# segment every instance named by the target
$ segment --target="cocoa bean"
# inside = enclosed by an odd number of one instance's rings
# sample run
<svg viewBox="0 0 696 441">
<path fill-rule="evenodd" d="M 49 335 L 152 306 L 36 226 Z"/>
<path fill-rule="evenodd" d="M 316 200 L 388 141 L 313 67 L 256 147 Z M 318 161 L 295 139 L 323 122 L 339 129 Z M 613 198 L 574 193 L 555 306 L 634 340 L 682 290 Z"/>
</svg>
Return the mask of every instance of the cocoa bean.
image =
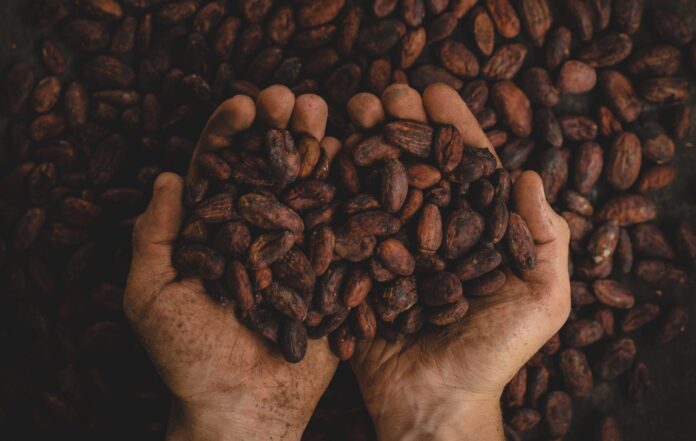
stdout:
<svg viewBox="0 0 696 441">
<path fill-rule="evenodd" d="M 553 21 L 553 17 L 547 0 L 522 0 L 519 5 L 520 17 L 527 32 L 530 36 L 534 45 L 538 47 L 542 47 L 547 33 L 550 29 Z"/>
<path fill-rule="evenodd" d="M 596 137 L 598 128 L 596 122 L 589 118 L 581 115 L 565 115 L 558 118 L 562 131 L 564 137 L 571 141 L 576 142 L 593 141 Z"/>
<path fill-rule="evenodd" d="M 460 320 L 468 313 L 469 303 L 466 298 L 461 298 L 461 299 L 451 304 L 435 307 L 429 311 L 427 318 L 428 322 L 434 325 L 441 326 L 447 326 Z"/>
<path fill-rule="evenodd" d="M 66 69 L 66 62 L 65 55 L 56 41 L 50 38 L 46 38 L 41 41 L 40 55 L 44 65 L 49 72 L 55 75 L 60 75 L 64 73 Z"/>
<path fill-rule="evenodd" d="M 241 196 L 237 202 L 237 207 L 241 216 L 243 217 L 245 221 L 257 227 L 268 230 L 281 229 L 286 229 L 295 233 L 301 233 L 304 229 L 302 219 L 293 210 L 266 196 L 259 194 L 250 193 Z"/>
<path fill-rule="evenodd" d="M 503 399 L 507 407 L 513 408 L 516 407 L 521 407 L 524 403 L 525 396 L 527 388 L 527 371 L 526 367 L 522 367 L 515 375 L 509 383 L 507 384 Z"/>
<path fill-rule="evenodd" d="M 630 332 L 640 328 L 654 319 L 658 316 L 660 309 L 658 305 L 649 303 L 640 305 L 630 309 L 621 321 L 621 328 L 623 332 Z"/>
<path fill-rule="evenodd" d="M 548 394 L 546 400 L 544 408 L 544 418 L 549 432 L 551 436 L 564 436 L 570 428 L 572 417 L 572 403 L 571 399 L 565 392 L 559 391 L 555 391 Z"/>
<path fill-rule="evenodd" d="M 621 441 L 623 438 L 617 422 L 615 418 L 610 416 L 608 416 L 603 418 L 598 427 L 597 433 L 598 431 L 597 439 L 600 441 Z"/>
<path fill-rule="evenodd" d="M 282 322 L 279 333 L 280 343 L 285 360 L 292 363 L 299 363 L 304 357 L 306 352 L 307 342 L 307 329 L 300 320 L 285 319 Z"/>
<path fill-rule="evenodd" d="M 227 285 L 231 291 L 237 307 L 243 311 L 247 311 L 254 307 L 255 301 L 254 294 L 249 276 L 245 268 L 241 262 L 237 260 L 229 262 L 227 269 Z"/>
<path fill-rule="evenodd" d="M 301 321 L 305 319 L 307 312 L 307 305 L 301 296 L 292 289 L 277 282 L 272 282 L 269 287 L 262 291 L 263 300 L 277 311 L 288 318 Z"/>
<path fill-rule="evenodd" d="M 377 329 L 377 320 L 372 308 L 367 300 L 364 300 L 355 307 L 353 317 L 354 331 L 358 337 L 368 339 L 372 338 L 376 335 Z"/>
<path fill-rule="evenodd" d="M 442 242 L 443 226 L 440 210 L 434 203 L 426 203 L 423 207 L 417 228 L 418 251 L 422 253 L 435 253 L 439 249 Z"/>
<path fill-rule="evenodd" d="M 578 398 L 589 397 L 592 391 L 593 383 L 592 373 L 588 362 L 583 352 L 572 348 L 561 352 L 559 358 L 559 363 L 565 384 L 572 396 Z"/>
<path fill-rule="evenodd" d="M 673 12 L 659 9 L 651 12 L 652 23 L 655 29 L 662 39 L 672 44 L 679 46 L 683 46 L 689 43 L 693 39 L 693 35 L 689 26 L 682 16 Z"/>
<path fill-rule="evenodd" d="M 457 90 L 461 89 L 463 86 L 463 82 L 451 74 L 446 70 L 435 65 L 427 64 L 413 68 L 408 77 L 409 82 L 411 86 L 421 92 L 425 90 L 425 88 L 431 84 L 442 82 Z"/>
<path fill-rule="evenodd" d="M 603 329 L 601 324 L 593 320 L 581 320 L 571 321 L 565 324 L 561 334 L 565 344 L 573 348 L 588 346 L 600 340 L 603 336 Z M 562 354 L 560 358 L 564 358 Z M 591 391 L 591 386 L 589 388 Z"/>
<path fill-rule="evenodd" d="M 482 235 L 485 226 L 484 221 L 481 215 L 469 209 L 459 209 L 451 213 L 445 222 L 443 239 L 444 253 L 447 258 L 454 259 L 465 253 L 473 247 Z"/>
<path fill-rule="evenodd" d="M 614 3 L 613 14 L 618 27 L 623 31 L 629 34 L 635 33 L 638 29 L 640 27 L 645 6 L 645 0 L 618 0 Z"/>
<path fill-rule="evenodd" d="M 464 290 L 468 295 L 476 297 L 491 295 L 499 291 L 504 285 L 507 279 L 506 275 L 501 271 L 496 269 L 472 280 L 465 283 L 464 286 Z"/>
<path fill-rule="evenodd" d="M 598 300 L 602 303 L 615 308 L 626 309 L 632 308 L 635 302 L 635 298 L 629 289 L 625 286 L 613 280 L 604 279 L 606 280 L 596 280 L 593 284 L 593 291 Z"/>
<path fill-rule="evenodd" d="M 356 307 L 362 303 L 363 303 L 373 286 L 372 280 L 364 269 L 360 267 L 356 267 L 351 270 L 345 283 L 343 295 L 343 303 L 350 308 Z"/>
<path fill-rule="evenodd" d="M 620 226 L 628 226 L 652 220 L 656 215 L 656 208 L 653 202 L 641 195 L 625 194 L 614 197 L 606 202 L 594 218 L 599 221 L 613 220 Z"/>
<path fill-rule="evenodd" d="M 542 67 L 533 67 L 526 70 L 522 76 L 522 88 L 533 103 L 548 107 L 552 107 L 559 103 L 559 90 L 551 83 L 551 79 L 547 70 Z"/>
<path fill-rule="evenodd" d="M 505 38 L 514 38 L 519 34 L 520 28 L 520 21 L 514 9 L 508 0 L 486 0 L 485 4 L 499 33 Z"/>
<path fill-rule="evenodd" d="M 557 84 L 558 88 L 561 93 L 580 94 L 587 92 L 593 89 L 596 83 L 597 77 L 594 68 L 582 62 L 574 60 L 567 60 L 562 66 L 559 75 Z"/>
<path fill-rule="evenodd" d="M 377 246 L 376 253 L 386 268 L 397 275 L 404 276 L 408 276 L 412 274 L 415 269 L 415 259 L 401 242 L 394 238 L 390 238 L 383 241 Z"/>
<path fill-rule="evenodd" d="M 384 236 L 396 233 L 400 227 L 400 223 L 398 219 L 385 212 L 377 210 L 373 210 L 364 212 L 354 215 L 347 220 L 346 225 L 346 229 L 354 234 L 372 236 Z"/>
<path fill-rule="evenodd" d="M 509 80 L 513 79 L 520 69 L 527 55 L 527 49 L 521 44 L 510 44 L 499 47 L 481 68 L 481 73 L 487 78 L 491 80 Z"/>
<path fill-rule="evenodd" d="M 548 69 L 552 70 L 561 65 L 570 55 L 570 47 L 572 38 L 572 34 L 568 28 L 561 26 L 551 33 L 546 43 L 545 54 L 546 52 L 546 65 Z"/>
<path fill-rule="evenodd" d="M 371 55 L 377 55 L 385 53 L 390 49 L 397 44 L 399 40 L 403 37 L 406 31 L 406 27 L 401 21 L 394 19 L 384 19 L 365 27 L 360 30 L 357 42 L 360 48 Z"/>
<path fill-rule="evenodd" d="M 453 303 L 462 298 L 462 285 L 458 278 L 454 274 L 442 271 L 434 274 L 422 280 L 419 285 L 419 291 L 422 293 L 421 298 L 424 304 L 430 306 L 438 306 Z"/>
<path fill-rule="evenodd" d="M 326 272 L 332 260 L 336 238 L 335 234 L 329 226 L 320 226 L 313 230 L 310 236 L 309 243 L 309 258 L 312 266 L 317 276 L 320 276 Z"/>
<path fill-rule="evenodd" d="M 272 271 L 275 278 L 304 295 L 307 295 L 313 291 L 317 277 L 308 257 L 300 249 L 293 247 L 279 259 L 271 264 Z"/>
<path fill-rule="evenodd" d="M 515 135 L 522 137 L 526 137 L 530 135 L 532 130 L 532 112 L 529 100 L 525 94 L 510 81 L 500 81 L 495 83 L 492 89 L 492 98 L 496 106 L 503 117 L 505 123 Z"/>
<path fill-rule="evenodd" d="M 415 279 L 412 275 L 411 277 L 399 277 L 382 290 L 376 299 L 375 308 L 381 319 L 386 322 L 393 322 L 398 314 L 407 310 L 415 304 L 418 298 Z"/>
<path fill-rule="evenodd" d="M 223 274 L 225 267 L 224 260 L 218 253 L 211 249 L 201 245 L 190 244 L 182 246 L 176 250 L 172 258 L 173 264 L 181 277 L 198 277 L 207 280 L 211 280 L 219 278 Z"/>
<path fill-rule="evenodd" d="M 347 271 L 347 266 L 339 263 L 337 264 L 332 264 L 323 276 L 320 278 L 314 300 L 316 308 L 322 313 L 326 315 L 336 314 L 341 309 L 340 300 L 340 296 L 342 288 Z"/>
<path fill-rule="evenodd" d="M 335 255 L 343 259 L 354 262 L 362 261 L 372 256 L 374 253 L 376 245 L 376 238 L 371 235 L 354 234 L 342 231 L 335 235 L 335 241 L 333 251 Z"/>
<path fill-rule="evenodd" d="M 630 37 L 623 33 L 611 33 L 587 44 L 579 53 L 579 59 L 594 68 L 614 66 L 628 57 L 631 53 L 633 47 L 633 43 Z"/>
<path fill-rule="evenodd" d="M 194 214 L 196 218 L 206 223 L 214 224 L 227 222 L 235 219 L 237 216 L 234 206 L 234 196 L 230 193 L 223 193 L 204 200 L 195 207 Z"/>
<path fill-rule="evenodd" d="M 610 380 L 615 378 L 627 371 L 632 366 L 636 351 L 636 347 L 634 341 L 629 338 L 621 338 L 610 343 L 599 360 L 596 367 L 596 371 L 600 377 L 605 380 Z"/>
<path fill-rule="evenodd" d="M 688 98 L 689 94 L 688 88 L 689 84 L 685 79 L 676 77 L 661 77 L 644 80 L 641 84 L 640 88 L 642 97 L 647 101 L 659 104 L 671 104 L 681 102 Z"/>
<path fill-rule="evenodd" d="M 632 186 L 638 177 L 640 171 L 642 154 L 640 142 L 637 136 L 630 132 L 624 132 L 615 138 L 611 146 L 607 157 L 605 169 L 607 181 L 618 190 L 625 190 Z"/>
<path fill-rule="evenodd" d="M 688 310 L 682 306 L 676 306 L 670 309 L 660 325 L 657 335 L 656 340 L 659 344 L 666 344 L 685 331 L 688 322 L 689 316 Z"/>
<path fill-rule="evenodd" d="M 629 60 L 628 71 L 633 75 L 660 76 L 674 75 L 682 64 L 682 55 L 678 48 L 668 45 L 655 45 L 643 48 L 633 53 Z"/>
<path fill-rule="evenodd" d="M 521 432 L 533 429 L 537 425 L 541 419 L 541 415 L 537 410 L 529 408 L 522 408 L 515 411 L 511 416 L 509 420 L 512 427 L 517 430 Z"/>
<path fill-rule="evenodd" d="M 463 43 L 450 39 L 448 39 L 441 45 L 438 53 L 440 62 L 443 67 L 455 75 L 467 78 L 474 78 L 478 76 L 479 72 L 479 63 L 476 57 Z M 402 61 L 402 67 L 410 67 L 404 66 Z M 412 53 L 416 51 L 408 51 Z"/>
<path fill-rule="evenodd" d="M 652 386 L 652 383 L 648 369 L 645 363 L 641 362 L 637 362 L 633 368 L 629 378 L 628 393 L 629 397 L 634 401 L 638 401 L 642 400 Z M 620 439 L 620 435 L 615 439 Z"/>
<path fill-rule="evenodd" d="M 635 225 L 631 231 L 631 241 L 634 254 L 643 257 L 658 258 L 668 260 L 673 260 L 676 256 L 674 250 L 663 233 L 656 225 L 649 223 Z"/>
<path fill-rule="evenodd" d="M 569 15 L 570 21 L 581 41 L 590 41 L 594 32 L 594 18 L 590 3 L 582 0 L 565 0 L 563 3 Z"/>
<path fill-rule="evenodd" d="M 481 7 L 475 7 L 471 13 L 471 26 L 474 41 L 480 52 L 486 56 L 490 56 L 493 52 L 495 41 L 495 30 L 493 21 L 488 13 Z"/>
<path fill-rule="evenodd" d="M 636 263 L 634 267 L 634 273 L 639 279 L 652 285 L 662 288 L 670 288 L 675 286 L 684 284 L 686 280 L 686 273 L 682 270 L 665 261 L 659 260 L 644 260 Z"/>
</svg>

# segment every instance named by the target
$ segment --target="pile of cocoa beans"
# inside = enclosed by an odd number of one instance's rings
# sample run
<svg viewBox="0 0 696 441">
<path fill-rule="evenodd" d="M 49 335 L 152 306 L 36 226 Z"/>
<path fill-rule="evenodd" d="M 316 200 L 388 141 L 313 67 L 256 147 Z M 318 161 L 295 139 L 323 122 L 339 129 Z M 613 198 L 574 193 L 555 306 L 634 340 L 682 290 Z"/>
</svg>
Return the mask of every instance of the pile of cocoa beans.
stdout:
<svg viewBox="0 0 696 441">
<path fill-rule="evenodd" d="M 693 274 L 696 246 L 693 217 L 666 224 L 654 202 L 675 179 L 692 118 L 688 80 L 696 68 L 696 42 L 684 18 L 666 2 L 642 0 L 318 0 L 35 0 L 21 3 L 22 17 L 4 17 L 37 29 L 38 40 L 15 43 L 38 51 L 35 57 L 15 61 L 4 70 L 0 102 L 7 121 L 0 174 L 0 283 L 7 294 L 0 299 L 1 341 L 5 350 L 0 369 L 0 431 L 10 439 L 67 436 L 77 439 L 161 439 L 167 416 L 167 393 L 123 318 L 121 300 L 130 258 L 130 236 L 135 217 L 145 208 L 154 178 L 165 169 L 184 174 L 205 121 L 218 104 L 236 93 L 255 97 L 261 88 L 273 83 L 287 84 L 295 93 L 318 92 L 329 102 L 329 134 L 345 140 L 354 131 L 344 110 L 345 103 L 359 91 L 380 93 L 392 82 L 406 82 L 419 90 L 438 80 L 458 90 L 478 119 L 513 181 L 522 169 L 533 168 L 542 174 L 548 199 L 571 226 L 573 309 L 568 325 L 512 380 L 503 400 L 509 439 L 573 437 L 572 418 L 573 400 L 583 405 L 598 380 L 626 385 L 626 397 L 637 400 L 650 393 L 650 374 L 634 341 L 668 342 L 685 330 L 689 312 L 675 292 Z M 339 399 L 354 390 L 349 378 L 342 374 L 323 400 L 306 435 L 308 439 L 369 439 L 374 436 L 358 401 L 349 415 Z M 621 421 L 607 416 L 597 437 L 602 441 L 619 440 Z M 338 173 L 339 156 L 322 173 Z M 330 427 L 347 427 L 344 433 L 331 434 Z M 379 190 L 369 190 L 373 197 L 382 205 Z"/>
<path fill-rule="evenodd" d="M 524 219 L 508 209 L 511 178 L 488 149 L 465 146 L 458 129 L 450 125 L 433 128 L 429 124 L 398 119 L 345 147 L 335 160 L 336 172 L 330 175 L 328 164 L 335 163 L 312 135 L 301 135 L 296 141 L 288 130 L 270 129 L 264 134 L 255 129 L 244 133 L 219 152 L 204 152 L 194 157 L 195 178 L 188 178 L 188 199 L 192 207 L 173 260 L 180 276 L 204 279 L 209 293 L 222 300 L 233 300 L 241 320 L 252 329 L 280 345 L 286 361 L 299 362 L 304 358 L 308 338 L 329 337 L 331 348 L 342 361 L 352 358 L 358 338 L 374 338 L 378 333 L 392 342 L 404 334 L 416 334 L 426 322 L 440 327 L 457 322 L 468 312 L 468 297 L 494 294 L 507 280 L 500 268 L 505 256 L 519 272 L 535 267 L 535 244 Z"/>
</svg>

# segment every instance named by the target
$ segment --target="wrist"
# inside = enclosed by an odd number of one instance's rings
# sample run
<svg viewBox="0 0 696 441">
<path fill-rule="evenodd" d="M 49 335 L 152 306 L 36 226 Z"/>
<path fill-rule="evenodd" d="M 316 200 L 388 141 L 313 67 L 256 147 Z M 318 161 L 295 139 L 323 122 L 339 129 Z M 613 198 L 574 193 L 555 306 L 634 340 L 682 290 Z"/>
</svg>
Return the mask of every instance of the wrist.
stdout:
<svg viewBox="0 0 696 441">
<path fill-rule="evenodd" d="M 396 405 L 393 401 L 388 410 L 371 412 L 378 436 L 379 441 L 402 441 L 421 440 L 444 441 L 454 440 L 461 441 L 503 441 L 504 437 L 499 397 L 477 396 L 458 397 L 454 396 L 446 398 L 434 397 L 430 400 L 417 399 L 418 394 L 414 394 L 412 400 L 402 400 Z"/>
<path fill-rule="evenodd" d="M 300 439 L 307 421 L 295 422 L 286 417 L 281 410 L 276 412 L 265 412 L 262 403 L 250 403 L 242 405 L 243 400 L 232 402 L 228 404 L 216 405 L 186 402 L 175 399 L 172 403 L 166 437 L 166 441 L 234 441 L 238 440 L 251 441 L 261 440 L 265 441 L 296 440 Z"/>
</svg>

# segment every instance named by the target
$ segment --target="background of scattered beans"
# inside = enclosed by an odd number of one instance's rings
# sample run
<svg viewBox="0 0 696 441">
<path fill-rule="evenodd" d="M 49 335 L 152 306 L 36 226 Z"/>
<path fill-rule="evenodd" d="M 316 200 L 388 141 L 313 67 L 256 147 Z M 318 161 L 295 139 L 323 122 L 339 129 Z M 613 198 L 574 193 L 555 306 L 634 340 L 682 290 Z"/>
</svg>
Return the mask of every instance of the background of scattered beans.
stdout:
<svg viewBox="0 0 696 441">
<path fill-rule="evenodd" d="M 350 1 L 326 29 L 310 31 L 317 23 L 299 18 L 293 35 L 269 32 L 269 17 L 279 17 L 283 5 L 299 12 L 301 1 L 276 2 L 258 27 L 248 23 L 259 9 L 249 8 L 246 17 L 233 0 L 225 16 L 240 16 L 240 21 L 219 22 L 241 29 L 230 56 L 230 70 L 220 69 L 213 42 L 221 24 L 209 27 L 195 17 L 203 5 L 215 2 L 124 0 L 126 20 L 90 6 L 110 3 L 103 1 L 75 1 L 74 13 L 56 23 L 44 20 L 42 28 L 29 24 L 40 18 L 61 16 L 60 9 L 34 9 L 43 13 L 27 16 L 19 0 L 0 4 L 0 60 L 4 75 L 17 60 L 27 60 L 35 72 L 32 88 L 50 73 L 41 61 L 42 37 L 52 37 L 67 54 L 64 72 L 51 63 L 64 88 L 55 104 L 50 93 L 31 98 L 16 117 L 2 119 L 3 141 L 0 145 L 0 237 L 0 275 L 5 294 L 0 299 L 0 342 L 6 351 L 0 362 L 0 431 L 10 439 L 32 439 L 48 435 L 111 439 L 161 439 L 167 412 L 166 393 L 123 320 L 120 305 L 121 291 L 128 267 L 130 226 L 149 198 L 150 182 L 160 170 L 184 171 L 194 143 L 207 116 L 222 99 L 236 93 L 250 93 L 274 81 L 286 82 L 297 91 L 318 91 L 333 106 L 329 132 L 338 136 L 346 132 L 343 104 L 353 91 L 380 91 L 395 78 L 419 87 L 433 78 L 442 78 L 461 88 L 472 82 L 466 69 L 451 77 L 433 66 L 444 66 L 440 41 L 427 41 L 423 55 L 402 72 L 397 69 L 403 61 L 398 38 L 386 57 L 365 41 L 347 56 L 335 42 L 331 24 L 338 26 L 355 7 Z M 627 395 L 627 374 L 607 383 L 596 378 L 591 397 L 574 400 L 573 424 L 567 440 L 591 440 L 603 415 L 614 415 L 627 440 L 690 440 L 696 428 L 691 412 L 696 408 L 696 381 L 689 369 L 696 365 L 696 333 L 692 327 L 667 345 L 655 345 L 657 321 L 629 334 L 638 346 L 636 361 L 644 361 L 653 384 L 643 399 L 634 403 Z M 98 55 L 111 55 L 132 67 L 139 97 L 90 96 L 87 128 L 67 127 L 66 134 L 52 133 L 54 120 L 34 128 L 43 132 L 25 143 L 26 128 L 44 109 L 53 107 L 62 114 L 72 81 L 87 85 L 92 95 L 94 76 L 104 75 L 95 64 L 85 73 L 84 62 Z M 348 368 L 342 366 L 311 421 L 305 439 L 368 439 L 371 429 Z M 696 222 L 694 130 L 678 146 L 673 161 L 679 174 L 667 189 L 650 194 L 658 206 L 658 223 L 671 241 L 679 221 Z M 71 197 L 95 202 L 103 211 L 77 230 L 46 227 L 36 247 L 19 252 L 9 235 L 18 219 L 31 205 L 48 206 L 48 225 L 67 222 L 78 203 L 63 202 Z M 471 36 L 471 22 L 486 10 L 482 0 L 457 21 L 450 13 L 470 1 L 423 1 L 427 34 L 464 42 L 483 69 L 487 58 L 477 50 Z M 639 303 L 654 302 L 663 306 L 661 318 L 673 303 L 693 309 L 694 270 L 681 261 L 689 277 L 685 286 L 660 290 L 625 276 Z M 606 103 L 596 91 L 581 95 L 562 95 L 553 112 L 560 115 L 582 113 L 595 119 L 597 104 Z M 529 49 L 520 73 L 533 66 L 544 65 L 544 50 L 532 49 L 524 25 L 518 38 L 509 40 L 496 36 L 495 48 L 521 40 Z M 681 13 L 693 32 L 696 9 L 687 0 L 646 3 Z M 34 173 L 32 192 L 17 176 L 35 171 L 33 167 L 16 167 L 28 160 L 55 164 L 58 183 L 52 183 L 50 165 Z M 563 24 L 574 34 L 571 59 L 577 59 L 581 24 L 574 23 L 567 14 L 554 20 L 552 30 Z M 64 28 L 77 17 L 106 22 L 107 36 L 99 24 L 88 28 L 88 36 Z M 139 5 L 151 4 L 154 34 L 150 44 L 138 31 L 145 19 Z M 653 40 L 652 13 L 647 12 L 641 29 L 634 37 L 635 48 Z M 498 140 L 514 141 L 515 136 L 502 120 L 485 129 Z M 373 3 L 388 7 L 391 1 L 359 2 L 364 11 L 362 28 L 376 23 Z M 180 43 L 168 63 L 157 42 L 163 37 Z M 131 73 L 119 68 L 120 74 L 102 81 L 102 90 L 119 86 Z M 103 152 L 123 152 L 115 176 L 103 175 L 113 157 Z M 542 423 L 523 439 L 550 439 Z M 419 1 L 402 1 L 387 18 L 403 20 L 403 4 L 418 5 Z M 390 22 L 389 29 L 409 33 L 420 26 Z M 591 359 L 607 345 L 604 338 L 586 351 Z M 549 390 L 563 390 L 561 376 L 552 376 Z M 61 3 L 53 0 L 31 1 L 36 8 Z M 89 169 L 88 163 L 99 150 L 103 159 Z M 549 149 L 534 131 L 538 151 Z M 564 2 L 551 2 L 554 13 L 565 8 Z M 93 43 L 86 53 L 69 48 Z M 680 75 L 692 79 L 694 70 L 686 67 Z M 133 25 L 137 33 L 131 49 L 129 36 Z M 68 140 L 74 149 L 53 142 L 57 139 Z M 46 80 L 44 90 L 50 92 L 56 81 Z M 492 121 L 492 111 L 486 110 L 479 117 Z M 684 50 L 684 65 L 690 64 L 689 49 Z M 373 39 L 383 44 L 392 33 Z M 611 143 L 602 137 L 600 143 L 605 150 Z M 115 132 L 123 137 L 123 141 L 108 137 Z M 271 41 L 284 49 L 269 48 Z M 617 69 L 626 72 L 625 62 Z M 559 71 L 550 72 L 554 81 Z"/>
</svg>

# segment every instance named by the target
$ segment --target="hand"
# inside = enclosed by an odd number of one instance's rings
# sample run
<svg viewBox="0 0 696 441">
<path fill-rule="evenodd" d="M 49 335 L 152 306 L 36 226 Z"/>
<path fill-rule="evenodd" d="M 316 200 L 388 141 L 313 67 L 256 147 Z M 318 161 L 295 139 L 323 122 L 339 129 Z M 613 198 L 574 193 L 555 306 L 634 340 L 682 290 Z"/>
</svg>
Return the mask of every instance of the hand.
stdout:
<svg viewBox="0 0 696 441">
<path fill-rule="evenodd" d="M 184 185 L 180 176 L 164 172 L 156 180 L 152 199 L 145 213 L 140 216 L 134 228 L 132 264 L 125 292 L 124 307 L 128 318 L 173 396 L 173 404 L 167 439 L 202 439 L 286 440 L 299 439 L 316 404 L 334 374 L 338 361 L 331 353 L 326 339 L 309 341 L 305 358 L 298 364 L 286 363 L 278 349 L 240 323 L 230 305 L 224 306 L 210 299 L 200 279 L 178 279 L 170 258 L 183 218 L 182 194 Z M 305 95 L 295 98 L 290 90 L 282 86 L 272 86 L 260 93 L 256 103 L 246 96 L 237 96 L 223 103 L 211 117 L 194 153 L 224 147 L 232 135 L 250 127 L 258 115 L 265 124 L 284 129 L 289 123 L 292 131 L 312 134 L 319 139 L 323 139 L 327 113 L 325 101 L 315 95 Z"/>
<path fill-rule="evenodd" d="M 449 439 L 487 441 L 504 439 L 499 402 L 504 387 L 515 374 L 562 325 L 568 317 L 570 307 L 569 280 L 567 267 L 569 234 L 567 224 L 546 202 L 541 180 L 535 172 L 525 172 L 516 180 L 512 196 L 516 211 L 527 223 L 537 246 L 537 260 L 535 268 L 518 276 L 508 270 L 506 284 L 494 295 L 470 299 L 470 311 L 459 323 L 392 344 L 380 338 L 360 343 L 351 363 L 364 399 L 381 441 L 396 440 Z M 394 99 L 395 91 L 387 89 L 381 100 L 388 115 L 390 108 L 415 109 L 436 124 L 449 123 L 455 125 L 468 140 L 466 144 L 491 147 L 486 137 L 456 91 L 440 83 L 427 88 L 422 99 L 402 86 L 399 106 L 385 102 L 385 98 Z"/>
</svg>

